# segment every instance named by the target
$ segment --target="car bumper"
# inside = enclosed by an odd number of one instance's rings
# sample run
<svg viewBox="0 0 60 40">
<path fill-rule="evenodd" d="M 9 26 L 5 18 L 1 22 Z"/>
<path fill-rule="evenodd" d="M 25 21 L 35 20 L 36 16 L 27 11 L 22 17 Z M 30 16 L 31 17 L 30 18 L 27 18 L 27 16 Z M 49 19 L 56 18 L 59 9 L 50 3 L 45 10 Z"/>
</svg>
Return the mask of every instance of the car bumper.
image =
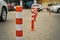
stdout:
<svg viewBox="0 0 60 40">
<path fill-rule="evenodd" d="M 14 10 L 14 7 L 8 7 L 8 10 Z"/>
</svg>

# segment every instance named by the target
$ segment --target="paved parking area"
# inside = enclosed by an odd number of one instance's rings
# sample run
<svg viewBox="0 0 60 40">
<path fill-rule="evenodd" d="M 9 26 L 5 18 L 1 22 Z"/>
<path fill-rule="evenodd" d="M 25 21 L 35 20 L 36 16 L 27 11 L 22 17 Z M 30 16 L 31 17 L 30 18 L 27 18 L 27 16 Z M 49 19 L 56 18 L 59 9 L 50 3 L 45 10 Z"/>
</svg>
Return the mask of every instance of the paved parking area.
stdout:
<svg viewBox="0 0 60 40">
<path fill-rule="evenodd" d="M 45 11 L 39 12 L 37 17 L 37 21 L 35 23 L 35 31 L 31 31 L 31 10 L 27 9 L 29 10 L 25 9 L 24 9 L 22 14 L 23 18 L 23 27 L 24 33 L 23 40 L 60 40 L 60 14 L 54 13 L 53 12 L 50 16 L 49 13 L 50 12 Z M 7 21 L 5 22 L 0 22 L 0 40 L 16 40 L 16 35 L 15 37 L 16 32 L 15 34 L 16 28 L 15 24 L 16 26 L 15 21 L 16 15 L 15 17 L 16 12 L 14 11 L 11 12 L 9 12 Z"/>
<path fill-rule="evenodd" d="M 15 12 L 11 11 L 13 12 L 9 12 L 7 21 L 5 22 L 0 22 L 0 40 L 15 40 L 15 28 L 16 30 L 15 23 Z"/>
</svg>

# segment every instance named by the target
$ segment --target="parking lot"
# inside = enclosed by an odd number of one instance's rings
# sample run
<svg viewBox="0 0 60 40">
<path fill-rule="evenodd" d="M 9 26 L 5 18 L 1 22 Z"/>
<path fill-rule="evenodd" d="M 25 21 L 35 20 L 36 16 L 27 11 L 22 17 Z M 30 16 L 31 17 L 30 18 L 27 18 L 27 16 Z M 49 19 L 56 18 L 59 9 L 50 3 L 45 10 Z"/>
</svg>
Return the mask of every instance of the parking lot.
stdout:
<svg viewBox="0 0 60 40">
<path fill-rule="evenodd" d="M 23 36 L 23 40 L 60 40 L 60 13 L 57 13 L 51 12 L 51 15 L 49 15 L 49 12 L 44 10 L 43 11 L 38 13 L 37 20 L 35 23 L 35 31 L 31 31 L 31 16 L 32 14 L 30 9 L 24 9 L 22 13 L 23 21 L 23 28 L 22 26 L 24 34 Z M 16 21 L 15 23 L 16 19 L 16 15 L 15 17 L 16 13 L 15 11 L 9 11 L 8 13 L 8 17 L 6 22 L 0 22 L 0 40 L 16 40 L 16 36 L 14 35 L 16 35 L 15 30 L 16 32 L 16 23 L 15 25 Z"/>
</svg>

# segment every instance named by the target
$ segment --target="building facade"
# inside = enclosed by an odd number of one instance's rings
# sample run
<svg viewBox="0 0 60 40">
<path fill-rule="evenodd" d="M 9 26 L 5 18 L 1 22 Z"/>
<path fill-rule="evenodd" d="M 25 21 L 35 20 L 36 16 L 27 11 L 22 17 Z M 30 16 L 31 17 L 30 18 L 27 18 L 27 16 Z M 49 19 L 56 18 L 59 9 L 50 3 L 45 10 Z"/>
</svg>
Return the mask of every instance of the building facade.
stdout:
<svg viewBox="0 0 60 40">
<path fill-rule="evenodd" d="M 53 4 L 60 3 L 60 0 L 36 0 L 38 4 L 42 4 L 44 7 L 48 7 L 48 4 L 53 3 Z"/>
</svg>

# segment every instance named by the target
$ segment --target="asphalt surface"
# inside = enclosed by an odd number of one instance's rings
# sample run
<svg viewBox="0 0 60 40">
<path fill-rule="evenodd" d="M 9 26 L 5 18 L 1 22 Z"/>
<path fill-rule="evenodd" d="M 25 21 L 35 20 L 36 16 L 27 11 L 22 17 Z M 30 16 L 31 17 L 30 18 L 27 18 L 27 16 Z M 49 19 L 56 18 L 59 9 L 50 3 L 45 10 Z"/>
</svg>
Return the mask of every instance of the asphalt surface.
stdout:
<svg viewBox="0 0 60 40">
<path fill-rule="evenodd" d="M 60 14 L 54 13 L 51 12 L 51 15 L 49 15 L 49 12 L 45 11 L 39 12 L 37 18 L 36 22 L 35 23 L 35 31 L 31 31 L 31 10 L 23 10 L 22 17 L 23 15 L 23 31 L 24 31 L 23 35 L 24 33 L 23 40 L 60 40 Z M 15 30 L 16 32 L 16 26 L 15 22 L 16 16 L 15 17 L 16 12 L 14 11 L 10 12 L 9 11 L 8 17 L 6 22 L 0 22 L 0 40 L 16 40 L 16 36 L 14 35 L 16 35 Z"/>
<path fill-rule="evenodd" d="M 16 30 L 15 25 L 15 12 L 9 12 L 8 15 L 7 21 L 5 22 L 0 22 L 0 40 L 16 40 L 15 37 L 15 28 Z"/>
</svg>

